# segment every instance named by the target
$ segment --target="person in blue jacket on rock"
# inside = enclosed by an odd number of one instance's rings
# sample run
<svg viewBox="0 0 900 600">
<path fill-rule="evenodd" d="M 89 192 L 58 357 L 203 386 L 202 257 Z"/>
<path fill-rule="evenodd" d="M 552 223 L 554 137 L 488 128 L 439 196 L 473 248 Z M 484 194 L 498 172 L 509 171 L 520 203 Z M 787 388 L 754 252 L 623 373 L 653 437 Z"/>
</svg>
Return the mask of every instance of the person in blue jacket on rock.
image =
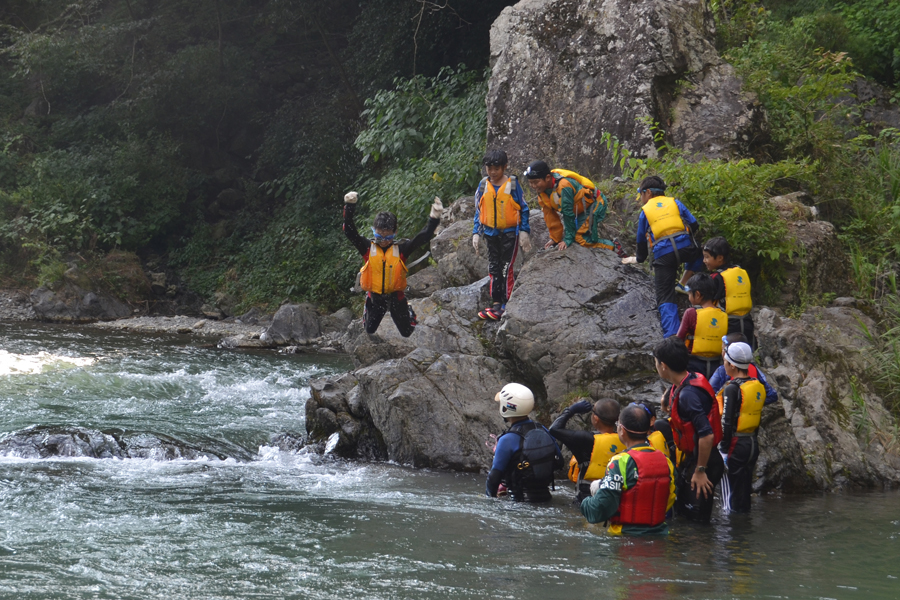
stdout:
<svg viewBox="0 0 900 600">
<path fill-rule="evenodd" d="M 676 291 L 687 293 L 685 282 L 703 267 L 702 251 L 693 238 L 699 228 L 697 220 L 679 200 L 663 195 L 667 186 L 659 176 L 644 178 L 638 190 L 638 201 L 642 206 L 638 222 L 636 256 L 622 258 L 622 264 L 643 263 L 648 257 L 652 243 L 654 279 L 657 303 L 664 338 L 676 335 L 680 323 L 675 295 Z M 676 282 L 678 269 L 683 263 L 686 267 L 680 282 Z"/>
</svg>

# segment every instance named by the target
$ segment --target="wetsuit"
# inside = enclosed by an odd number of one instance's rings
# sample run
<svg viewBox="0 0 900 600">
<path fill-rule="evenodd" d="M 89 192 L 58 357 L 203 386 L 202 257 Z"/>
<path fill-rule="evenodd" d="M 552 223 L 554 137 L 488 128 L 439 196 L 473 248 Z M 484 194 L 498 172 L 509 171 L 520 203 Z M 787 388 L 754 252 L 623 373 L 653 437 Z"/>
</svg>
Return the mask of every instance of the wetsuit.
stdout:
<svg viewBox="0 0 900 600">
<path fill-rule="evenodd" d="M 592 455 L 594 450 L 596 433 L 583 430 L 566 430 L 567 421 L 576 413 L 569 406 L 551 425 L 549 431 L 552 436 L 567 447 L 572 453 L 579 467 L 579 478 L 577 485 L 576 501 L 580 502 L 590 496 L 590 485 L 593 480 L 584 480 L 587 465 L 591 462 Z M 611 444 L 608 449 L 608 456 L 604 463 L 616 453 L 624 450 L 624 445 L 619 441 L 618 448 Z"/>
<path fill-rule="evenodd" d="M 723 437 L 718 450 L 726 457 L 727 473 L 722 482 L 722 499 L 726 512 L 746 513 L 750 512 L 753 474 L 759 454 L 757 431 L 758 426 L 745 433 L 737 433 L 739 417 L 745 407 L 741 384 L 750 381 L 754 382 L 759 381 L 749 378 L 737 378 L 726 384 L 723 391 L 724 409 L 722 417 Z"/>
<path fill-rule="evenodd" d="M 664 337 L 669 337 L 676 334 L 679 325 L 675 289 L 678 268 L 684 262 L 686 270 L 697 271 L 703 268 L 702 251 L 694 242 L 692 236 L 699 228 L 699 224 L 687 208 L 680 201 L 675 200 L 682 220 L 691 233 L 680 234 L 671 239 L 665 238 L 653 243 L 653 268 L 657 303 Z M 639 218 L 636 240 L 637 245 L 636 258 L 638 263 L 643 263 L 649 256 L 648 235 L 652 238 L 652 232 L 645 213 L 641 210 Z"/>
<path fill-rule="evenodd" d="M 646 441 L 634 446 L 626 453 L 621 453 L 611 459 L 604 477 L 596 494 L 586 499 L 581 503 L 580 510 L 589 522 L 598 523 L 613 519 L 619 511 L 623 496 L 631 490 L 637 493 L 646 494 L 650 491 L 636 490 L 640 474 L 635 461 L 629 454 L 635 452 L 657 452 Z M 626 523 L 612 524 L 609 529 L 611 534 L 643 535 L 664 535 L 668 533 L 668 526 L 664 519 L 657 519 L 661 522 L 653 524 L 634 524 Z M 672 507 L 676 498 L 674 479 L 674 467 L 666 457 L 668 468 L 668 491 L 666 512 Z"/>
<path fill-rule="evenodd" d="M 416 324 L 416 316 L 405 296 L 405 292 L 401 290 L 386 294 L 367 292 L 364 314 L 365 331 L 370 334 L 375 334 L 385 314 L 389 311 L 396 326 L 403 337 L 409 337 L 414 331 Z M 343 215 L 343 232 L 367 262 L 372 241 L 361 236 L 355 227 L 354 218 L 356 204 L 345 203 Z M 438 218 L 429 218 L 426 227 L 410 240 L 397 243 L 401 258 L 404 263 L 412 252 L 429 241 L 440 222 Z"/>
<path fill-rule="evenodd" d="M 484 178 L 476 190 L 475 199 L 476 212 L 474 216 L 473 233 L 484 237 L 488 250 L 488 267 L 490 279 L 490 290 L 492 302 L 504 307 L 514 286 L 515 281 L 513 267 L 518 251 L 518 234 L 520 230 L 530 234 L 529 217 L 529 208 L 523 197 L 521 186 L 515 180 L 510 193 L 514 201 L 519 205 L 518 216 L 518 224 L 509 227 L 499 228 L 488 226 L 485 222 L 497 222 L 496 218 L 483 218 L 480 208 L 487 184 L 492 186 L 495 199 L 506 185 L 506 181 L 500 186 L 493 186 L 488 178 Z"/>
<path fill-rule="evenodd" d="M 549 486 L 545 486 L 538 488 L 525 488 L 518 490 L 514 476 L 514 472 L 523 441 L 523 436 L 512 434 L 500 436 L 495 448 L 493 462 L 486 483 L 486 496 L 497 497 L 499 487 L 502 482 L 509 490 L 510 495 L 517 501 L 538 502 L 550 501 L 551 497 Z M 534 426 L 544 427 L 540 424 L 527 419 L 509 426 L 508 432 L 519 432 L 523 434 Z M 561 468 L 561 461 L 554 468 Z"/>
</svg>

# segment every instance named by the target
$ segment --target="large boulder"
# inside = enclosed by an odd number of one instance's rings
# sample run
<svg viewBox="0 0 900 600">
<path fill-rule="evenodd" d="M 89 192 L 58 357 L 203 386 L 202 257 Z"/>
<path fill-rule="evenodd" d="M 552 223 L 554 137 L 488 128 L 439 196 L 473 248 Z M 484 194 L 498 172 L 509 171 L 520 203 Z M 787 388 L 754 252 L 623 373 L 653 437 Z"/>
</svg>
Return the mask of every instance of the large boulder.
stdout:
<svg viewBox="0 0 900 600">
<path fill-rule="evenodd" d="M 271 324 L 260 337 L 261 342 L 273 345 L 303 344 L 320 336 L 322 331 L 319 316 L 316 310 L 312 305 L 304 304 L 283 304 L 274 316 Z"/>
<path fill-rule="evenodd" d="M 636 154 L 655 157 L 656 149 L 649 122 L 659 123 L 669 142 L 683 147 L 689 152 L 718 158 L 744 151 L 753 141 L 764 137 L 765 118 L 754 95 L 741 91 L 741 81 L 715 51 L 712 19 L 705 0 L 524 0 L 504 10 L 491 28 L 491 75 L 488 94 L 488 147 L 505 147 L 515 170 L 537 157 L 585 173 L 610 172 L 614 165 L 601 137 L 605 131 L 614 135 Z"/>
<path fill-rule="evenodd" d="M 876 332 L 876 325 L 860 311 L 849 307 L 815 308 L 809 310 L 798 319 L 783 318 L 770 309 L 762 309 L 757 317 L 756 328 L 764 372 L 778 386 L 780 405 L 767 408 L 760 432 L 761 454 L 757 469 L 757 488 L 779 487 L 787 491 L 824 490 L 848 487 L 879 487 L 900 482 L 900 456 L 894 438 L 893 419 L 875 390 L 866 381 L 866 350 L 870 347 L 861 325 Z"/>
<path fill-rule="evenodd" d="M 337 454 L 351 457 L 384 454 L 390 460 L 414 466 L 470 471 L 480 471 L 490 465 L 491 453 L 485 442 L 505 428 L 492 396 L 509 380 L 509 373 L 501 362 L 489 357 L 445 354 L 419 348 L 402 359 L 390 360 L 358 370 L 351 375 L 359 385 L 348 390 L 348 381 L 333 383 L 313 382 L 313 396 L 307 404 L 307 427 L 313 441 L 338 433 Z"/>
<path fill-rule="evenodd" d="M 91 291 L 83 288 L 72 281 L 65 279 L 52 288 L 43 286 L 31 292 L 30 298 L 35 315 L 40 319 L 57 322 L 85 323 L 101 320 L 112 320 L 127 317 L 132 314 L 132 309 L 126 304 L 110 294 L 102 291 Z"/>
<path fill-rule="evenodd" d="M 563 251 L 549 250 L 534 258 L 520 275 L 517 289 L 508 303 L 498 335 L 499 345 L 513 359 L 526 380 L 539 387 L 549 399 L 558 399 L 572 393 L 604 394 L 625 399 L 640 390 L 657 389 L 661 391 L 650 354 L 653 347 L 662 337 L 652 284 L 646 273 L 635 267 L 623 266 L 612 251 L 585 248 L 577 245 Z"/>
</svg>

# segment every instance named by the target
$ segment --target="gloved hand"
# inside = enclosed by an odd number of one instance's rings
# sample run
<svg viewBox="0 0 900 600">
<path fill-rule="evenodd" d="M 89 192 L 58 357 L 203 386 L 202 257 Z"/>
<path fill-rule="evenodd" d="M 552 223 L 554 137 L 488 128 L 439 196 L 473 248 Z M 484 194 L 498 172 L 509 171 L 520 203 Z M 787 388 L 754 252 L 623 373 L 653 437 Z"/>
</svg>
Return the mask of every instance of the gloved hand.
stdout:
<svg viewBox="0 0 900 600">
<path fill-rule="evenodd" d="M 599 489 L 602 480 L 600 479 L 595 479 L 591 484 L 590 488 L 591 496 L 597 495 L 596 494 Z"/>
<path fill-rule="evenodd" d="M 522 249 L 526 253 L 531 251 L 532 245 L 529 233 L 524 231 L 519 231 L 519 242 Z"/>
<path fill-rule="evenodd" d="M 357 203 L 358 195 L 356 191 L 352 191 L 344 195 L 344 202 L 349 204 L 353 204 Z"/>
<path fill-rule="evenodd" d="M 473 234 L 472 241 L 472 245 L 476 254 L 478 255 L 481 236 L 478 234 Z"/>
<path fill-rule="evenodd" d="M 583 414 L 591 412 L 592 408 L 592 403 L 588 400 L 584 399 L 571 405 L 567 410 L 574 414 Z"/>
<path fill-rule="evenodd" d="M 635 256 L 628 256 L 630 257 L 622 258 L 621 263 L 624 264 L 636 264 L 637 260 Z"/>
<path fill-rule="evenodd" d="M 442 215 L 443 209 L 443 205 L 440 198 L 436 196 L 430 212 L 430 218 L 435 218 L 440 219 Z"/>
</svg>

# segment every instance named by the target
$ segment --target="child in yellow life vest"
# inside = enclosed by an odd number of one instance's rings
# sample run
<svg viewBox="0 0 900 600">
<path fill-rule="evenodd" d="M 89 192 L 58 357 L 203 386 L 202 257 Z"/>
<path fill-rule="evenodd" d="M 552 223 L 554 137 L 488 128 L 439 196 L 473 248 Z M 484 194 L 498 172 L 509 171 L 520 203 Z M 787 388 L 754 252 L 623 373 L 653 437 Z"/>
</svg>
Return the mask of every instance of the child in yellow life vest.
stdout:
<svg viewBox="0 0 900 600">
<path fill-rule="evenodd" d="M 520 243 L 525 253 L 531 250 L 529 218 L 529 208 L 523 197 L 522 190 L 516 178 L 506 175 L 508 160 L 507 154 L 501 150 L 493 150 L 486 153 L 482 162 L 488 174 L 478 186 L 475 196 L 475 211 L 472 244 L 478 254 L 480 242 L 484 236 L 488 251 L 488 265 L 492 306 L 481 311 L 478 316 L 483 319 L 499 320 L 503 313 L 509 296 L 514 286 L 514 265 Z"/>
<path fill-rule="evenodd" d="M 354 217 L 358 194 L 352 191 L 344 196 L 343 229 L 345 235 L 366 261 L 360 272 L 360 285 L 367 293 L 364 314 L 365 331 L 369 334 L 375 334 L 386 312 L 390 311 L 392 319 L 403 337 L 409 337 L 417 325 L 416 316 L 405 297 L 407 268 L 406 260 L 413 251 L 430 240 L 440 222 L 443 207 L 440 199 L 435 197 L 426 227 L 410 240 L 395 242 L 397 230 L 397 217 L 389 212 L 381 212 L 376 215 L 372 228 L 373 239 L 366 239 L 359 234 L 354 223 Z"/>
<path fill-rule="evenodd" d="M 708 379 L 713 375 L 722 362 L 722 338 L 727 334 L 727 316 L 713 301 L 715 286 L 710 276 L 704 273 L 699 273 L 692 276 L 688 283 L 689 292 L 687 297 L 693 306 L 685 311 L 677 336 L 685 341 L 690 354 L 688 367 L 689 371 L 702 374 Z"/>
<path fill-rule="evenodd" d="M 667 186 L 659 176 L 651 176 L 643 179 L 638 190 L 638 201 L 642 206 L 638 221 L 635 256 L 623 258 L 622 264 L 644 263 L 652 250 L 652 262 L 657 303 L 664 339 L 675 335 L 679 325 L 676 292 L 686 293 L 685 284 L 691 275 L 702 268 L 702 252 L 693 239 L 699 227 L 698 221 L 678 199 L 664 195 Z M 676 283 L 677 271 L 684 263 L 684 273 L 680 282 Z"/>
<path fill-rule="evenodd" d="M 759 453 L 757 434 L 766 397 L 765 386 L 759 381 L 748 374 L 754 356 L 749 345 L 740 341 L 729 344 L 725 354 L 724 365 L 726 372 L 731 379 L 723 389 L 722 439 L 719 445 L 719 450 L 726 462 L 727 471 L 722 488 L 725 512 L 749 512 L 753 476 Z"/>
<path fill-rule="evenodd" d="M 590 486 L 592 481 L 603 478 L 608 463 L 612 456 L 622 451 L 624 447 L 616 432 L 615 426 L 620 410 L 620 404 L 614 399 L 602 399 L 591 405 L 589 400 L 581 400 L 566 408 L 549 428 L 550 434 L 560 442 L 567 446 L 573 455 L 570 464 L 569 479 L 576 483 L 576 502 L 580 503 L 585 498 L 590 497 Z M 595 431 L 575 430 L 565 429 L 572 415 L 590 413 L 592 425 Z"/>
<path fill-rule="evenodd" d="M 614 242 L 598 236 L 597 227 L 606 217 L 606 200 L 597 190 L 593 182 L 575 172 L 561 169 L 551 169 L 546 162 L 539 160 L 531 163 L 524 173 L 529 185 L 538 195 L 538 201 L 548 229 L 550 239 L 544 248 L 549 248 L 555 245 L 559 251 L 575 243 L 586 247 L 614 249 Z"/>
<path fill-rule="evenodd" d="M 724 237 L 719 236 L 708 240 L 703 247 L 703 261 L 711 275 L 716 286 L 714 299 L 728 315 L 728 333 L 742 333 L 748 339 L 752 349 L 756 347 L 753 322 L 750 313 L 753 307 L 751 295 L 751 284 L 747 272 L 739 266 L 731 263 L 731 247 Z"/>
</svg>

